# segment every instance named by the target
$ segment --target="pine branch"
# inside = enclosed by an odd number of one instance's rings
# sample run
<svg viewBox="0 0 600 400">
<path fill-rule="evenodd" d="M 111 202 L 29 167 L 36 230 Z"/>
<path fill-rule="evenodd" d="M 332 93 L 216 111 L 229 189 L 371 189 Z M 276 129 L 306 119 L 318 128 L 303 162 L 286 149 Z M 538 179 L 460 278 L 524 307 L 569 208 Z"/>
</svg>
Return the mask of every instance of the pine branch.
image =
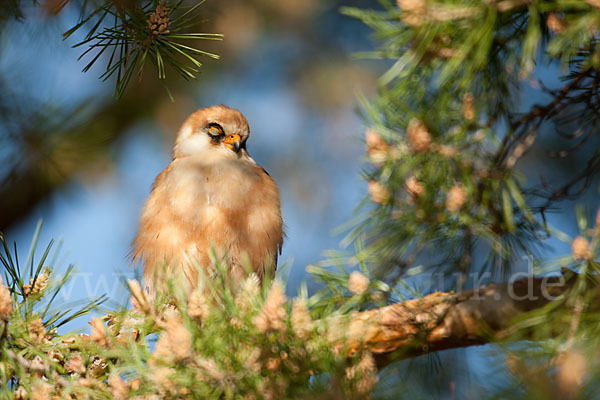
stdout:
<svg viewBox="0 0 600 400">
<path fill-rule="evenodd" d="M 586 89 L 591 86 L 590 82 L 585 82 L 585 79 L 591 76 L 594 81 L 598 79 L 596 71 L 591 69 L 585 69 L 578 72 L 570 79 L 568 84 L 558 91 L 550 92 L 555 96 L 548 104 L 542 105 L 536 105 L 531 108 L 529 112 L 523 115 L 516 121 L 510 122 L 511 130 L 504 138 L 500 149 L 497 156 L 497 160 L 506 160 L 506 164 L 510 167 L 514 166 L 517 160 L 533 143 L 537 131 L 545 120 L 549 120 L 558 115 L 571 105 L 583 103 L 586 100 L 575 96 L 578 92 Z M 585 98 L 594 96 L 595 92 L 587 89 Z M 522 146 L 517 148 L 522 142 Z"/>
<path fill-rule="evenodd" d="M 349 323 L 349 332 L 364 332 L 364 336 L 347 337 L 344 344 L 351 354 L 363 347 L 368 348 L 376 357 L 381 366 L 395 360 L 413 357 L 440 350 L 485 344 L 504 338 L 512 334 L 517 327 L 522 328 L 516 320 L 525 313 L 540 309 L 553 301 L 558 305 L 562 296 L 573 286 L 577 279 L 572 275 L 568 280 L 563 276 L 531 277 L 518 280 L 512 283 L 492 284 L 459 293 L 450 293 L 436 292 L 419 299 L 410 300 L 388 306 L 359 313 L 352 317 Z"/>
<path fill-rule="evenodd" d="M 83 39 L 72 46 L 84 48 L 79 60 L 89 55 L 91 58 L 83 68 L 83 72 L 87 72 L 93 65 L 106 63 L 104 71 L 99 77 L 104 81 L 112 77 L 116 78 L 115 96 L 120 98 L 134 75 L 140 80 L 144 71 L 148 69 L 149 63 L 155 66 L 159 80 L 166 80 L 168 68 L 177 73 L 186 80 L 196 78 L 202 65 L 198 58 L 203 57 L 218 59 L 218 55 L 195 48 L 195 43 L 199 40 L 222 40 L 222 34 L 199 32 L 195 31 L 204 20 L 197 11 L 206 1 L 186 2 L 182 0 L 133 0 L 129 1 L 115 0 L 62 0 L 58 2 L 44 2 L 47 14 L 57 15 L 70 3 L 80 14 L 79 22 L 63 33 L 63 39 L 67 39 L 77 32 L 84 33 Z M 24 17 L 20 0 L 8 0 L 6 12 L 0 18 L 0 23 L 9 18 L 21 19 Z M 42 3 L 33 1 L 34 7 Z"/>
<path fill-rule="evenodd" d="M 108 1 L 84 18 L 75 26 L 62 35 L 65 39 L 88 25 L 89 29 L 84 39 L 72 47 L 88 46 L 79 59 L 95 52 L 94 56 L 82 70 L 86 73 L 104 54 L 110 56 L 105 70 L 100 77 L 103 81 L 116 76 L 115 96 L 121 97 L 134 74 L 140 79 L 149 62 L 155 66 L 160 80 L 166 79 L 166 67 L 170 67 L 185 79 L 195 79 L 202 65 L 198 58 L 207 57 L 218 59 L 218 55 L 183 44 L 199 40 L 222 40 L 222 35 L 213 33 L 189 32 L 190 27 L 195 29 L 200 20 L 197 10 L 205 1 L 201 1 L 189 6 L 183 6 L 183 1 L 172 2 L 164 1 L 143 1 L 135 2 L 129 7 L 121 7 L 113 1 Z"/>
</svg>

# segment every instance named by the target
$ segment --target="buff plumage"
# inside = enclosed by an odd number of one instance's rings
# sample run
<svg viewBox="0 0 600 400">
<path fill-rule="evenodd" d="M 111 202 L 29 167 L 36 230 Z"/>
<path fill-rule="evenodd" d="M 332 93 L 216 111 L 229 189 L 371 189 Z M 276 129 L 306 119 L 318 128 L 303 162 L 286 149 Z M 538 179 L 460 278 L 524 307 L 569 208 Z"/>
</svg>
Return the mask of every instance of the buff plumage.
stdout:
<svg viewBox="0 0 600 400">
<path fill-rule="evenodd" d="M 257 276 L 262 277 L 267 270 L 273 271 L 276 267 L 277 255 L 283 243 L 283 231 L 278 188 L 275 182 L 247 153 L 246 144 L 249 134 L 248 122 L 239 111 L 221 105 L 198 110 L 187 119 L 179 131 L 170 165 L 157 176 L 150 195 L 143 208 L 138 233 L 133 243 L 133 259 L 141 261 L 144 269 L 143 278 L 150 291 L 158 290 L 164 277 L 160 272 L 164 270 L 168 276 L 181 271 L 193 288 L 198 284 L 197 266 L 208 268 L 211 264 L 209 252 L 212 246 L 230 267 L 230 279 L 239 282 L 247 273 L 245 266 L 247 260 Z"/>
</svg>

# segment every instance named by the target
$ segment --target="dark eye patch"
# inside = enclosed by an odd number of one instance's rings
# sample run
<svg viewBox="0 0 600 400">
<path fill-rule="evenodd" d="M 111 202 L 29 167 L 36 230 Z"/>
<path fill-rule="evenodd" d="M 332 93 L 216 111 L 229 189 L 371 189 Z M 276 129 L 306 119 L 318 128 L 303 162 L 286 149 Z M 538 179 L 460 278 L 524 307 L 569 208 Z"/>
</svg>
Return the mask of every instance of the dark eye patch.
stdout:
<svg viewBox="0 0 600 400">
<path fill-rule="evenodd" d="M 219 124 L 215 123 L 210 123 L 207 128 L 207 131 L 210 136 L 214 138 L 224 135 L 224 129 Z"/>
</svg>

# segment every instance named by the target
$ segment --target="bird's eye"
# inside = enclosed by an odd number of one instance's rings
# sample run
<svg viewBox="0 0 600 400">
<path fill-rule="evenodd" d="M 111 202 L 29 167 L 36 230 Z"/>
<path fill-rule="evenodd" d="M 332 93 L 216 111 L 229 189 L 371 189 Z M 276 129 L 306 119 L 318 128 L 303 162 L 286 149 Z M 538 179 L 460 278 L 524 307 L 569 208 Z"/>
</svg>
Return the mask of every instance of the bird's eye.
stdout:
<svg viewBox="0 0 600 400">
<path fill-rule="evenodd" d="M 208 128 L 208 132 L 211 136 L 216 137 L 224 134 L 223 128 L 220 125 L 216 124 L 211 124 Z"/>
</svg>

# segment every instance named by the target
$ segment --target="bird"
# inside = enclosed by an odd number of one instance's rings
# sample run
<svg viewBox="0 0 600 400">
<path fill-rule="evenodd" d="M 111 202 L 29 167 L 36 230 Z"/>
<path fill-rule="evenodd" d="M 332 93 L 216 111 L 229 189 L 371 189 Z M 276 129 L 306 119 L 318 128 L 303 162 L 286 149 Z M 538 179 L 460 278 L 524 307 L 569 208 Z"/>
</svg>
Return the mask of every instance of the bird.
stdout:
<svg viewBox="0 0 600 400">
<path fill-rule="evenodd" d="M 132 262 L 141 262 L 143 269 L 142 280 L 148 293 L 154 294 L 164 286 L 164 278 L 182 273 L 192 290 L 198 287 L 199 267 L 205 270 L 211 267 L 211 249 L 215 250 L 218 257 L 228 265 L 227 279 L 237 286 L 253 271 L 261 281 L 265 274 L 273 274 L 285 239 L 278 186 L 268 173 L 249 156 L 246 145 L 250 134 L 248 122 L 241 112 L 223 104 L 197 110 L 187 118 L 179 130 L 174 144 L 172 161 L 156 178 L 141 213 L 138 231 L 132 243 Z M 248 261 L 252 271 L 247 269 Z"/>
</svg>

